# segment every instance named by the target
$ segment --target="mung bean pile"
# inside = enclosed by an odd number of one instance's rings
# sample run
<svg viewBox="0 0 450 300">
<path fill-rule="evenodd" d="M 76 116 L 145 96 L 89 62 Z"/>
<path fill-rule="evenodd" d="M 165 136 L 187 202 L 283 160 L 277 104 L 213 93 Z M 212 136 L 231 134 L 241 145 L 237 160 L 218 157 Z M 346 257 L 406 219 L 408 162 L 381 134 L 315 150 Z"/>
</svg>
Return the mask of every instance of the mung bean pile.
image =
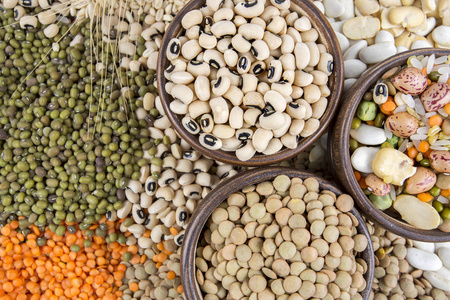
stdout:
<svg viewBox="0 0 450 300">
<path fill-rule="evenodd" d="M 280 175 L 272 181 L 266 181 L 243 189 L 231 195 L 212 213 L 204 234 L 204 240 L 199 243 L 195 262 L 197 269 L 197 280 L 205 294 L 205 299 L 218 299 L 229 297 L 233 299 L 254 298 L 274 299 L 280 297 L 296 299 L 318 298 L 323 299 L 361 299 L 360 293 L 365 287 L 364 275 L 368 268 L 365 261 L 356 257 L 357 253 L 364 251 L 368 244 L 366 236 L 357 232 L 356 227 L 358 221 L 349 212 L 353 207 L 353 199 L 347 195 L 337 196 L 329 190 L 320 190 L 316 179 L 310 178 L 303 180 Z"/>
<path fill-rule="evenodd" d="M 14 21 L 11 10 L 0 15 L 5 28 L 0 29 L 0 60 L 2 75 L 0 79 L 2 83 L 0 104 L 1 140 L 0 176 L 1 191 L 0 219 L 3 224 L 22 216 L 27 217 L 25 227 L 31 223 L 41 228 L 48 224 L 52 231 L 62 236 L 66 230 L 61 221 L 80 223 L 80 229 L 86 229 L 105 214 L 121 208 L 123 204 L 117 197 L 117 190 L 126 186 L 128 179 L 136 179 L 140 176 L 139 166 L 148 163 L 142 156 L 152 145 L 147 127 L 154 117 L 150 115 L 137 120 L 135 110 L 143 104 L 142 97 L 153 90 L 153 71 L 132 72 L 121 69 L 113 73 L 107 70 L 117 68 L 117 53 L 111 45 L 99 45 L 94 49 L 103 55 L 98 56 L 89 43 L 91 33 L 88 25 L 69 28 L 65 25 L 60 28 L 65 37 L 46 38 L 42 30 L 22 30 Z M 101 69 L 93 69 L 91 63 L 106 66 Z M 73 43 L 74 36 L 79 38 L 80 43 Z"/>
</svg>

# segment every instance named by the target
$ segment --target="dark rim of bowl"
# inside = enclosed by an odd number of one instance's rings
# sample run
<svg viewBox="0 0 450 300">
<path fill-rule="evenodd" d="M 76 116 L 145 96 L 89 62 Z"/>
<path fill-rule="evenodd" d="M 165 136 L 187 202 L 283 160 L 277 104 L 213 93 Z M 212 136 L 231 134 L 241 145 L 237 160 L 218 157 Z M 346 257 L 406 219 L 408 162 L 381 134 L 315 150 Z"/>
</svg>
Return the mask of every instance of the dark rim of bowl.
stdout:
<svg viewBox="0 0 450 300">
<path fill-rule="evenodd" d="M 343 194 L 337 187 L 330 182 L 317 176 L 312 173 L 291 168 L 283 167 L 266 167 L 245 171 L 221 183 L 206 196 L 195 210 L 190 219 L 191 220 L 186 230 L 181 251 L 181 268 L 183 287 L 187 299 L 192 300 L 201 300 L 203 298 L 198 286 L 195 273 L 195 258 L 197 245 L 203 228 L 213 211 L 231 194 L 239 191 L 247 186 L 274 179 L 277 175 L 285 175 L 291 178 L 296 177 L 304 179 L 313 177 L 319 181 L 321 191 L 324 189 L 334 192 L 337 196 Z M 370 234 L 363 219 L 357 210 L 354 208 L 350 211 L 360 223 L 357 227 L 359 233 L 364 234 L 368 240 L 368 246 L 362 254 L 362 258 L 367 264 L 367 271 L 364 275 L 366 282 L 366 288 L 360 293 L 364 300 L 368 299 L 371 292 L 373 282 L 375 265 L 375 256 Z"/>
<path fill-rule="evenodd" d="M 204 155 L 229 164 L 244 166 L 252 166 L 256 167 L 280 162 L 296 155 L 310 146 L 316 141 L 329 125 L 337 110 L 342 93 L 344 80 L 343 59 L 337 38 L 330 24 L 324 15 L 309 0 L 291 0 L 291 5 L 297 5 L 296 11 L 300 11 L 305 15 L 309 16 L 311 22 L 318 32 L 320 40 L 325 46 L 334 59 L 334 69 L 333 73 L 329 78 L 330 96 L 327 97 L 328 101 L 327 109 L 320 119 L 320 125 L 317 131 L 312 135 L 306 138 L 302 138 L 295 149 L 289 149 L 283 146 L 282 150 L 272 155 L 264 155 L 260 154 L 256 155 L 247 161 L 242 161 L 237 158 L 234 151 L 215 150 L 215 151 L 204 148 L 199 142 L 197 135 L 193 135 L 186 131 L 180 121 L 182 116 L 171 112 L 169 105 L 172 99 L 165 90 L 165 85 L 167 81 L 164 75 L 164 71 L 168 67 L 169 63 L 165 56 L 166 51 L 169 41 L 174 37 L 178 35 L 182 28 L 181 21 L 184 15 L 191 10 L 200 8 L 205 1 L 193 0 L 186 4 L 183 8 L 175 17 L 167 29 L 162 41 L 157 63 L 157 84 L 161 102 L 167 116 L 177 132 L 196 150 Z"/>
<path fill-rule="evenodd" d="M 336 122 L 333 132 L 330 136 L 329 143 L 330 155 L 334 168 L 333 172 L 345 188 L 354 198 L 356 203 L 360 210 L 368 219 L 389 231 L 406 238 L 428 242 L 441 242 L 450 241 L 450 234 L 437 229 L 429 230 L 419 229 L 392 217 L 375 207 L 361 189 L 354 175 L 350 159 L 349 138 L 349 132 L 352 120 L 356 112 L 358 106 L 365 92 L 369 90 L 385 72 L 395 67 L 404 65 L 410 56 L 428 55 L 435 54 L 437 57 L 446 55 L 450 55 L 450 50 L 439 49 L 435 48 L 427 48 L 403 52 L 387 59 L 374 66 L 371 70 L 358 79 L 346 95 L 339 112 L 340 117 Z"/>
</svg>

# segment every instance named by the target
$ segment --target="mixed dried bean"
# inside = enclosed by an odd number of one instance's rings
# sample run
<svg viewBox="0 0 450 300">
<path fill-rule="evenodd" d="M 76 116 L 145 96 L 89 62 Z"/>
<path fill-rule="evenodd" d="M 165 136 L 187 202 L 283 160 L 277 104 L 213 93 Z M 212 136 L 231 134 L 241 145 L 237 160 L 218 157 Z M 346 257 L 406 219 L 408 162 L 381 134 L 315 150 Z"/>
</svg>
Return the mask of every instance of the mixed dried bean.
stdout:
<svg viewBox="0 0 450 300">
<path fill-rule="evenodd" d="M 352 153 L 351 160 L 358 182 L 374 205 L 381 210 L 390 210 L 399 214 L 403 220 L 418 228 L 425 229 L 438 228 L 448 233 L 450 212 L 448 205 L 447 177 L 450 170 L 447 165 L 449 137 L 443 130 L 444 121 L 449 117 L 447 112 L 450 107 L 449 61 L 447 56 L 437 57 L 432 55 L 425 57 L 410 57 L 406 66 L 391 70 L 384 74 L 373 88 L 364 95 L 364 99 L 360 102 L 352 123 L 350 146 Z"/>
</svg>

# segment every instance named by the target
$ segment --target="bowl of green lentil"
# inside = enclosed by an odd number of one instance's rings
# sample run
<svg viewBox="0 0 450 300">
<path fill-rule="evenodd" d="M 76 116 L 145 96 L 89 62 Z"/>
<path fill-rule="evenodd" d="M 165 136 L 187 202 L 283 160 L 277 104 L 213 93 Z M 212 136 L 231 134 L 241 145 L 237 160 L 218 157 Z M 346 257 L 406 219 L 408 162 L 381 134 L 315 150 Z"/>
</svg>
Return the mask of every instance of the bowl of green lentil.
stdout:
<svg viewBox="0 0 450 300">
<path fill-rule="evenodd" d="M 313 144 L 326 129 L 336 111 L 343 87 L 343 59 L 336 36 L 325 16 L 309 1 L 259 1 L 235 3 L 229 1 L 191 1 L 175 17 L 168 28 L 162 41 L 158 62 L 157 80 L 160 100 L 166 115 L 179 134 L 194 148 L 203 154 L 219 161 L 242 166 L 257 166 L 273 164 L 293 157 Z M 300 62 L 304 58 L 311 58 L 310 62 Z M 291 11 L 282 17 L 280 11 Z M 255 12 L 250 12 L 251 8 L 255 8 Z"/>
<path fill-rule="evenodd" d="M 450 97 L 433 92 L 437 89 L 449 90 L 449 74 L 448 50 L 431 48 L 414 50 L 398 54 L 378 64 L 362 76 L 348 93 L 339 113 L 344 117 L 338 119 L 329 139 L 330 155 L 336 176 L 344 187 L 354 198 L 357 205 L 367 218 L 389 231 L 410 239 L 431 242 L 439 242 L 450 241 L 450 209 L 448 205 L 448 187 L 443 180 L 447 178 L 448 171 L 441 166 L 448 152 L 447 144 L 449 130 L 447 128 Z"/>
<path fill-rule="evenodd" d="M 183 284 L 187 299 L 220 299 L 230 297 L 234 299 L 256 296 L 271 299 L 282 295 L 300 299 L 317 298 L 327 299 L 340 298 L 341 293 L 349 293 L 360 299 L 368 299 L 372 285 L 375 260 L 370 235 L 362 218 L 353 206 L 352 198 L 344 194 L 331 183 L 310 173 L 286 167 L 265 167 L 246 171 L 221 184 L 208 194 L 196 209 L 186 230 L 181 253 Z"/>
</svg>

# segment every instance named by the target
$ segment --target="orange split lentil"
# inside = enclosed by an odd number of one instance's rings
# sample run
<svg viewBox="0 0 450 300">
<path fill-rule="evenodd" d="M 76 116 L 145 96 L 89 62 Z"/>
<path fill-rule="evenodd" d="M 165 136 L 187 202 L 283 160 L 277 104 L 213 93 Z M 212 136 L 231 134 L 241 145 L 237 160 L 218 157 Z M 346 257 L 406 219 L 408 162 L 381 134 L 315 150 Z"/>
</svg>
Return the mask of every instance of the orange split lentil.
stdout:
<svg viewBox="0 0 450 300">
<path fill-rule="evenodd" d="M 91 247 L 84 247 L 84 240 L 89 238 L 80 229 L 73 233 L 66 232 L 64 236 L 59 237 L 48 229 L 41 233 L 35 225 L 30 226 L 31 233 L 26 236 L 16 231 L 18 224 L 16 220 L 1 228 L 0 245 L 0 290 L 0 299 L 58 299 L 62 300 L 69 299 L 95 299 L 112 300 L 121 298 L 122 293 L 119 289 L 125 274 L 126 267 L 120 262 L 128 247 L 115 242 L 108 244 L 101 238 L 93 238 Z M 37 243 L 38 238 L 46 238 L 46 243 L 39 247 Z M 108 228 L 115 227 L 115 223 L 107 221 Z"/>
</svg>

